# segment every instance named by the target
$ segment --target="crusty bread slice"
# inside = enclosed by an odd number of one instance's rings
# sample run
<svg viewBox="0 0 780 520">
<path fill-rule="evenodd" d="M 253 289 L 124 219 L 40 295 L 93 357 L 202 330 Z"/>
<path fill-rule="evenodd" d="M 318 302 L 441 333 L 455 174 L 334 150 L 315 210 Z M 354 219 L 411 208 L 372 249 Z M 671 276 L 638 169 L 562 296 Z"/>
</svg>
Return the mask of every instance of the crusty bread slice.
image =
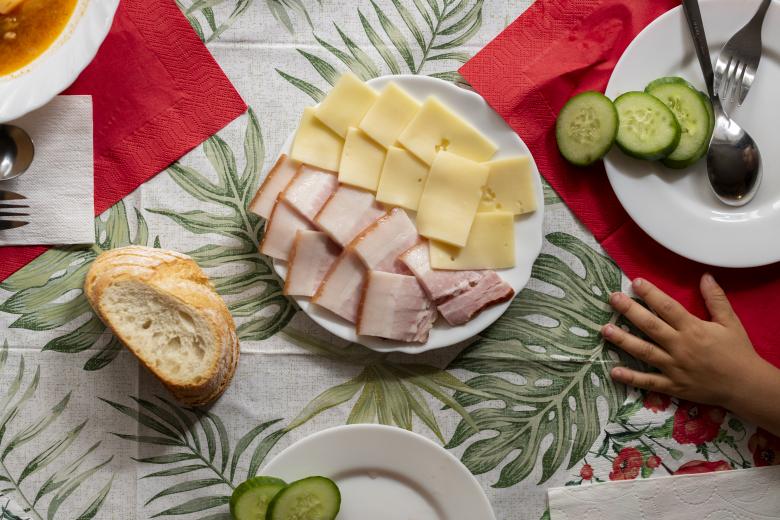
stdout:
<svg viewBox="0 0 780 520">
<path fill-rule="evenodd" d="M 239 358 L 239 345 L 232 316 L 206 275 L 190 257 L 176 252 L 137 246 L 129 246 L 105 252 L 96 259 L 87 275 L 84 288 L 87 299 L 103 321 L 123 344 L 184 404 L 192 406 L 203 405 L 215 400 L 225 389 L 232 378 Z"/>
</svg>

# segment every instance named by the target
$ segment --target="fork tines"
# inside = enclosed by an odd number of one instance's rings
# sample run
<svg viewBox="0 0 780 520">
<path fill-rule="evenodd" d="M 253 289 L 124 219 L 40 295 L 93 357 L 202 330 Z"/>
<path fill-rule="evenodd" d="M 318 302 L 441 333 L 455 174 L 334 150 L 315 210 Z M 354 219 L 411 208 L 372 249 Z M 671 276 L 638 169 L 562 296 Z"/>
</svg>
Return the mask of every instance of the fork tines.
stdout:
<svg viewBox="0 0 780 520">
<path fill-rule="evenodd" d="M 14 211 L 0 211 L 0 230 L 6 230 L 21 227 L 28 224 L 30 222 L 18 220 L 5 220 L 1 217 L 25 217 L 29 216 L 29 213 Z M 26 199 L 23 195 L 13 192 L 0 190 L 0 201 L 20 201 Z M 29 208 L 28 205 L 16 203 L 0 203 L 0 209 L 13 210 L 21 210 Z"/>
</svg>

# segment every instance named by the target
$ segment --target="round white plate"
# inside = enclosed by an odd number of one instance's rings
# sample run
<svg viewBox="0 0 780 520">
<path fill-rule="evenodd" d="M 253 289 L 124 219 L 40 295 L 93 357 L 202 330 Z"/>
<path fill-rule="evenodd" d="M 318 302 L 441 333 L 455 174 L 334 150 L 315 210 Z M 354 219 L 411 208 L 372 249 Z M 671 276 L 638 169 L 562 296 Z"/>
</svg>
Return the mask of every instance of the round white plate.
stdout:
<svg viewBox="0 0 780 520">
<path fill-rule="evenodd" d="M 72 84 L 94 57 L 109 31 L 120 0 L 79 0 L 68 24 L 55 42 L 35 60 L 23 68 L 8 75 L 0 76 L 0 123 L 18 118 L 44 105 Z"/>
<path fill-rule="evenodd" d="M 706 160 L 684 170 L 669 170 L 659 164 L 632 159 L 613 149 L 604 162 L 610 182 L 622 205 L 637 224 L 659 243 L 682 256 L 706 264 L 724 267 L 752 267 L 780 261 L 780 182 L 780 148 L 777 144 L 777 123 L 780 119 L 780 100 L 777 87 L 780 83 L 780 3 L 774 2 L 767 15 L 763 31 L 764 53 L 757 76 L 744 105 L 731 111 L 732 117 L 744 127 L 756 141 L 762 155 L 763 180 L 755 199 L 741 209 L 722 205 L 713 195 L 706 174 Z M 627 91 L 642 90 L 650 81 L 663 76 L 682 76 L 704 91 L 704 82 L 681 7 L 677 7 L 654 21 L 633 41 L 619 61 L 610 80 L 606 93 L 612 99 Z M 750 19 L 761 0 L 701 0 L 701 9 L 713 61 L 730 37 Z"/>
<path fill-rule="evenodd" d="M 289 482 L 315 475 L 328 477 L 336 482 L 342 495 L 341 509 L 337 520 L 495 520 L 491 506 L 480 485 L 466 467 L 444 448 L 417 434 L 395 427 L 376 425 L 352 425 L 332 428 L 307 437 L 281 452 L 262 470 L 262 474 L 277 477 Z"/>
<path fill-rule="evenodd" d="M 379 77 L 368 81 L 369 85 L 380 91 L 387 83 L 394 82 L 404 89 L 412 96 L 421 101 L 430 96 L 435 96 L 497 144 L 499 148 L 495 158 L 523 155 L 531 156 L 529 149 L 511 128 L 491 109 L 483 98 L 474 92 L 463 89 L 443 80 L 424 76 L 399 75 Z M 434 349 L 450 346 L 475 336 L 497 320 L 505 311 L 511 302 L 490 307 L 466 324 L 458 327 L 449 326 L 443 319 L 438 319 L 425 345 L 411 344 L 358 335 L 353 324 L 318 306 L 312 304 L 308 298 L 297 297 L 296 302 L 313 320 L 333 334 L 345 340 L 360 343 L 376 351 L 391 352 L 419 353 Z M 524 288 L 530 277 L 532 267 L 541 250 L 543 237 L 542 228 L 544 207 L 542 183 L 536 165 L 532 158 L 533 175 L 538 204 L 537 212 L 515 218 L 515 240 L 516 264 L 515 268 L 496 271 L 513 287 L 517 294 Z M 274 266 L 276 271 L 283 279 L 286 275 L 287 263 L 275 259 Z M 294 134 L 288 138 L 280 153 L 289 153 Z"/>
</svg>

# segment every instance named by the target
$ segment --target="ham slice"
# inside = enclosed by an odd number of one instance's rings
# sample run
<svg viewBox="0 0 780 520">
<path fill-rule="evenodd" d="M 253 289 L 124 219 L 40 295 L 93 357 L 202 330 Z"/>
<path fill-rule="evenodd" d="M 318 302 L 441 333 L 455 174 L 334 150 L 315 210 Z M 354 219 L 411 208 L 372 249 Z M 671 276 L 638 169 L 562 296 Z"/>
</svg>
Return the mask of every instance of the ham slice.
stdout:
<svg viewBox="0 0 780 520">
<path fill-rule="evenodd" d="M 301 230 L 296 234 L 289 260 L 289 267 L 284 287 L 284 294 L 294 296 L 301 296 L 310 297 L 314 295 L 329 270 L 340 254 L 341 248 L 330 239 L 325 233 L 315 231 Z"/>
<path fill-rule="evenodd" d="M 378 220 L 358 236 L 350 245 L 361 259 L 369 270 L 381 271 L 392 273 L 407 274 L 408 270 L 398 259 L 399 255 L 414 246 L 420 239 L 416 228 L 404 210 L 395 208 Z"/>
<path fill-rule="evenodd" d="M 357 256 L 350 250 L 345 250 L 334 263 L 311 301 L 354 324 L 357 320 L 359 304 L 366 274 L 366 268 Z"/>
<path fill-rule="evenodd" d="M 267 223 L 263 239 L 260 246 L 260 252 L 273 258 L 287 261 L 289 257 L 297 231 L 302 230 L 313 230 L 312 226 L 308 220 L 283 200 L 278 200 Z"/>
<path fill-rule="evenodd" d="M 485 276 L 486 271 L 460 271 L 434 270 L 431 266 L 430 261 L 429 246 L 427 242 L 421 242 L 405 252 L 399 258 L 417 278 L 421 285 L 432 300 L 438 302 L 461 293 L 469 289 Z"/>
<path fill-rule="evenodd" d="M 263 182 L 249 206 L 250 211 L 266 219 L 270 218 L 272 212 L 278 196 L 286 188 L 297 172 L 301 163 L 290 158 L 286 155 L 282 154 Z"/>
<path fill-rule="evenodd" d="M 338 186 L 338 179 L 335 174 L 303 164 L 299 169 L 295 176 L 279 196 L 306 217 L 313 222 L 316 216 L 334 192 Z"/>
<path fill-rule="evenodd" d="M 384 207 L 376 201 L 372 193 L 359 189 L 343 185 L 340 185 L 315 218 L 315 224 L 341 246 L 345 246 L 370 225 L 386 213 Z"/>
<path fill-rule="evenodd" d="M 446 300 L 438 305 L 438 310 L 449 324 L 454 326 L 461 325 L 468 322 L 478 313 L 490 306 L 510 300 L 514 295 L 514 289 L 507 283 L 494 271 L 486 271 L 484 276 L 474 285 L 467 290 Z"/>
<path fill-rule="evenodd" d="M 375 336 L 399 341 L 425 343 L 436 317 L 436 310 L 420 286 L 415 277 L 398 274 L 375 271 L 369 271 L 360 304 L 360 311 L 357 323 L 357 334 L 362 335 Z"/>
</svg>

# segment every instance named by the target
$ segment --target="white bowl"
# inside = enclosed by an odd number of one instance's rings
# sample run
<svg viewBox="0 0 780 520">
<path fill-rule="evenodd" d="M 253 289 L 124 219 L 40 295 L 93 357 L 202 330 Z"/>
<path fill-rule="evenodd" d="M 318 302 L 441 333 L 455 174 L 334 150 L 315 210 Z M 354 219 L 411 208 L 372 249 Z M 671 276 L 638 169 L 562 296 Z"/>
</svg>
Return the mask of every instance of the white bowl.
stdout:
<svg viewBox="0 0 780 520">
<path fill-rule="evenodd" d="M 73 15 L 61 34 L 49 48 L 36 59 L 24 67 L 8 75 L 0 76 L 0 123 L 16 119 L 44 105 L 71 85 L 93 59 L 109 32 L 120 0 L 78 0 Z"/>
</svg>

